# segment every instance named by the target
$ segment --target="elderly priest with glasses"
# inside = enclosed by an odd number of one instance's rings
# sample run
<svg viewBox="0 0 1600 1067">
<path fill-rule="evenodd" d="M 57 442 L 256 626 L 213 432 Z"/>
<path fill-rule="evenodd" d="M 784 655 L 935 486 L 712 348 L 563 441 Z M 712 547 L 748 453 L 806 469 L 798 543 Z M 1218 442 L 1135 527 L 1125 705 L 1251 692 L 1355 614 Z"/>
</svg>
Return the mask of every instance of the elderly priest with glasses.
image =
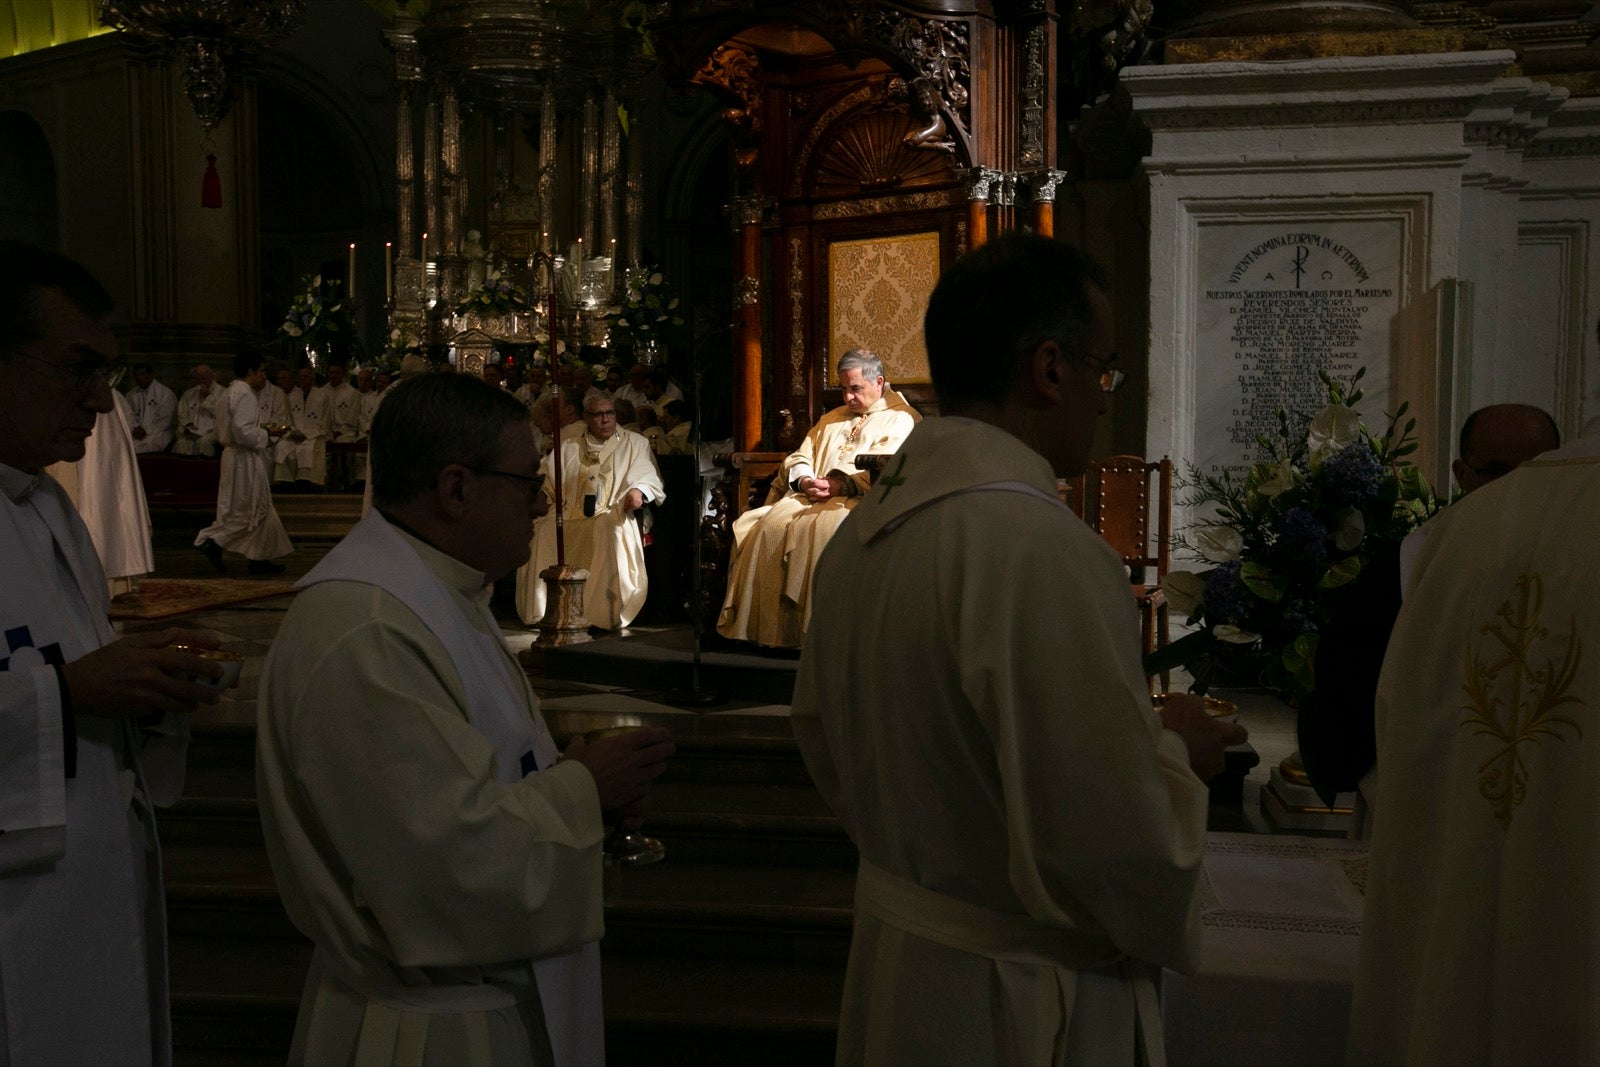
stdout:
<svg viewBox="0 0 1600 1067">
<path fill-rule="evenodd" d="M 527 409 L 511 395 L 466 374 L 426 375 L 391 388 L 372 425 L 374 507 L 304 580 L 265 664 L 259 698 L 257 777 L 265 842 L 285 909 L 317 947 L 303 993 L 290 1062 L 313 1064 L 527 1064 L 575 1067 L 604 1064 L 599 957 L 603 816 L 638 817 L 646 791 L 673 748 L 664 730 L 650 728 L 570 747 L 561 761 L 527 681 L 489 608 L 489 589 L 527 559 L 529 523 L 544 509 Z"/>
<path fill-rule="evenodd" d="M 583 608 L 590 624 L 607 630 L 627 627 L 642 610 L 648 591 L 640 510 L 647 504 L 659 504 L 666 498 L 663 482 L 648 441 L 640 434 L 619 427 L 613 399 L 602 392 L 592 389 L 583 399 L 584 429 L 562 434 L 559 449 L 561 460 L 566 564 L 587 569 Z M 555 518 L 553 512 L 535 522 L 531 561 L 518 572 L 516 603 L 520 618 L 531 626 L 544 616 L 547 592 L 539 574 L 557 562 Z M 553 450 L 541 466 L 546 493 L 554 497 L 552 474 Z"/>
<path fill-rule="evenodd" d="M 868 473 L 855 465 L 857 455 L 895 453 L 921 417 L 899 393 L 887 385 L 882 361 L 867 349 L 851 349 L 840 358 L 837 368 L 845 403 L 824 415 L 811 429 L 800 446 L 785 459 L 774 482 L 788 491 L 773 504 L 746 512 L 734 522 L 727 595 L 716 628 L 725 637 L 773 647 L 798 648 L 810 621 L 812 573 L 830 539 L 870 485 Z"/>
</svg>

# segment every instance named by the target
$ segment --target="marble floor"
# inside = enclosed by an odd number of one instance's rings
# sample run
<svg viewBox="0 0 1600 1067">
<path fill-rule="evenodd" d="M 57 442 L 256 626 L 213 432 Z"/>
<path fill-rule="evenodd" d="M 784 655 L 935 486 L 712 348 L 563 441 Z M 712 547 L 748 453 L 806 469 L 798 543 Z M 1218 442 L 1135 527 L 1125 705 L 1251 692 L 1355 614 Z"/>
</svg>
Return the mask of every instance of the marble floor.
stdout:
<svg viewBox="0 0 1600 1067">
<path fill-rule="evenodd" d="M 177 625 L 214 634 L 225 647 L 247 657 L 239 688 L 225 695 L 217 706 L 199 711 L 200 721 L 254 722 L 256 690 L 264 657 L 283 620 L 291 598 L 281 597 L 192 614 L 173 621 L 118 622 L 116 627 L 123 633 L 144 632 Z M 1250 742 L 1262 761 L 1245 777 L 1242 804 L 1213 804 L 1211 820 L 1213 830 L 1271 832 L 1261 812 L 1260 795 L 1271 769 L 1296 747 L 1294 712 L 1263 693 L 1227 693 L 1241 705 L 1240 721 L 1250 730 Z M 787 707 L 767 704 L 724 705 L 704 713 L 663 704 L 660 693 L 536 677 L 532 681 L 548 711 L 577 713 L 589 710 L 657 716 L 787 715 Z M 208 562 L 192 545 L 194 532 L 210 518 L 170 511 L 155 516 L 156 578 L 201 578 L 215 575 Z M 333 540 L 298 538 L 295 552 L 284 560 L 287 580 L 303 576 L 332 546 Z M 508 585 L 497 591 L 493 606 L 513 649 L 525 647 L 534 637 L 516 617 Z M 235 556 L 227 559 L 231 574 L 243 574 L 243 562 Z M 1173 688 L 1181 688 L 1181 678 L 1174 677 Z"/>
</svg>

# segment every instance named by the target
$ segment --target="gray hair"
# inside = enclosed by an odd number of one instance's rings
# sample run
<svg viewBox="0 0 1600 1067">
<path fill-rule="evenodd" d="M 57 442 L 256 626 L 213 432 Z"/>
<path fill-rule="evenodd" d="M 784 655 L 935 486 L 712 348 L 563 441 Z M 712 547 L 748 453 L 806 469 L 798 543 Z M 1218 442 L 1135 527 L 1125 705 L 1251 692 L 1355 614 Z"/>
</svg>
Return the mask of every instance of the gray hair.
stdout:
<svg viewBox="0 0 1600 1067">
<path fill-rule="evenodd" d="M 530 412 L 515 396 L 468 374 L 428 374 L 393 385 L 378 408 L 371 429 L 371 443 L 374 501 L 391 506 L 405 505 L 434 486 L 443 468 L 452 463 L 481 468 L 497 468 L 502 453 L 501 438 L 506 424 L 527 422 Z"/>
<path fill-rule="evenodd" d="M 601 400 L 608 401 L 612 400 L 611 394 L 603 390 L 596 388 L 592 388 L 583 394 L 581 409 L 586 412 L 588 411 L 588 405 L 593 401 Z"/>
<path fill-rule="evenodd" d="M 853 348 L 840 357 L 837 366 L 838 375 L 841 383 L 847 371 L 859 370 L 863 378 L 870 380 L 885 376 L 882 360 L 871 350 L 863 348 Z"/>
</svg>

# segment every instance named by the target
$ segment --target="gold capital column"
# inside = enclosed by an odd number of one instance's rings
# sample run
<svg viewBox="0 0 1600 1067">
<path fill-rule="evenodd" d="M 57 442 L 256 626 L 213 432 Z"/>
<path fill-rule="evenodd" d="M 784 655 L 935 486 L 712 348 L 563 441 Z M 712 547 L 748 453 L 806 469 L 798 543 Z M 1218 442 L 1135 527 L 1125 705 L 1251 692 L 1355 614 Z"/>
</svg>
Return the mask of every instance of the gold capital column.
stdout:
<svg viewBox="0 0 1600 1067">
<path fill-rule="evenodd" d="M 1067 172 L 1054 169 L 1043 169 L 1021 175 L 1021 179 L 1027 184 L 1034 207 L 1033 228 L 1042 236 L 1053 237 L 1055 226 L 1055 211 L 1056 189 L 1068 176 Z"/>
<path fill-rule="evenodd" d="M 957 177 L 964 183 L 969 206 L 968 221 L 970 248 L 975 249 L 986 243 L 988 235 L 988 211 L 992 197 L 1003 177 L 1002 172 L 988 167 L 977 166 L 958 170 Z"/>
<path fill-rule="evenodd" d="M 760 281 L 762 273 L 762 226 L 771 201 L 757 194 L 734 197 L 729 211 L 740 235 L 739 278 L 735 292 L 738 359 L 735 366 L 734 426 L 736 451 L 755 451 L 762 439 L 762 320 L 760 298 Z"/>
</svg>

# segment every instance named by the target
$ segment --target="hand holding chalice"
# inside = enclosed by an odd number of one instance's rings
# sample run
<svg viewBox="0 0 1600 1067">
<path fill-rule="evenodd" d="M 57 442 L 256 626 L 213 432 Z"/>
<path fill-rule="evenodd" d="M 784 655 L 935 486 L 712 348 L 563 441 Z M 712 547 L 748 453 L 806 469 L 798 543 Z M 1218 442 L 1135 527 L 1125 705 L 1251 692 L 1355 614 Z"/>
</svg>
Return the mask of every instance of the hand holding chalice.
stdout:
<svg viewBox="0 0 1600 1067">
<path fill-rule="evenodd" d="M 610 828 L 602 849 L 608 861 L 631 865 L 649 864 L 663 858 L 666 851 L 660 842 L 639 832 L 650 783 L 665 769 L 665 761 L 675 750 L 669 733 L 660 727 L 616 726 L 592 731 L 571 741 L 564 756 L 584 764 L 595 780 L 601 807 Z"/>
</svg>

